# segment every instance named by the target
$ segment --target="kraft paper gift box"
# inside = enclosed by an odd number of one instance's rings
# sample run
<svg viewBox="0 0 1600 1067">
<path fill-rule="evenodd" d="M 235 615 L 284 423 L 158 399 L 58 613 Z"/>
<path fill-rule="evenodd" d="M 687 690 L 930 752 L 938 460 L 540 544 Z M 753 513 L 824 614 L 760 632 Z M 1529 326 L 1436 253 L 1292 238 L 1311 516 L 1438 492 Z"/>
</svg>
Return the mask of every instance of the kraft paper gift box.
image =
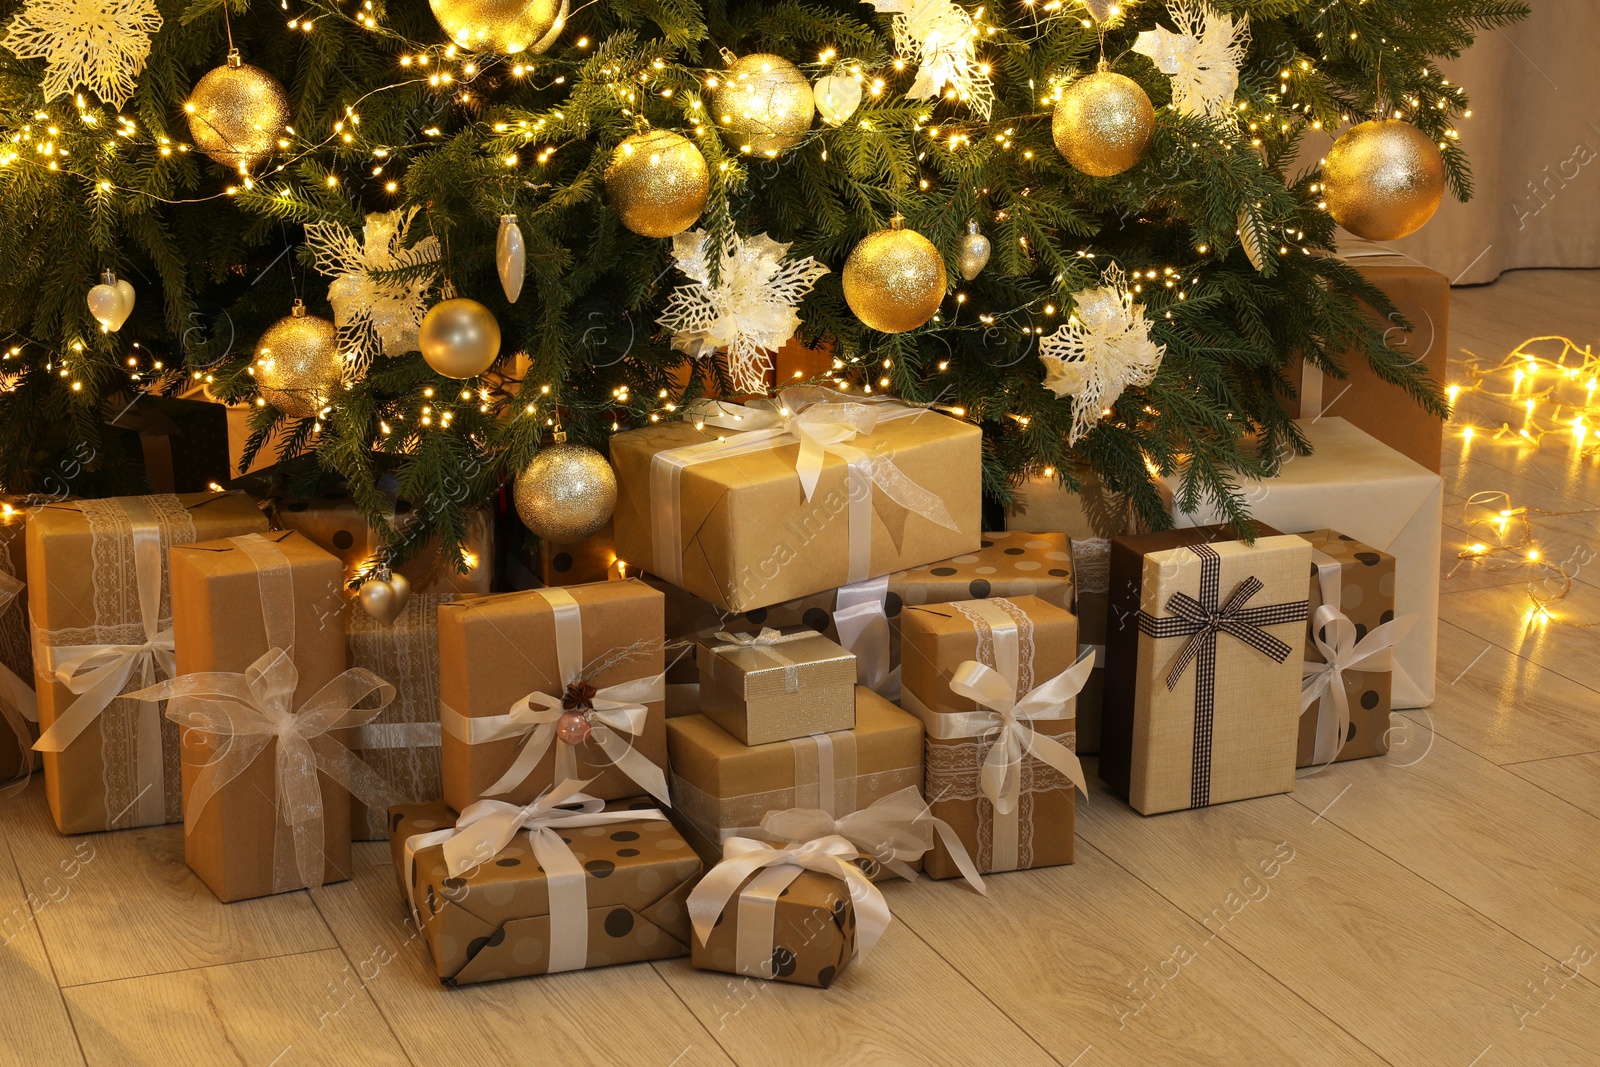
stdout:
<svg viewBox="0 0 1600 1067">
<path fill-rule="evenodd" d="M 1093 662 L 1077 655 L 1077 622 L 1071 613 L 1032 596 L 907 608 L 903 622 L 903 706 L 921 719 L 926 732 L 924 789 L 932 814 L 950 824 L 981 873 L 1071 864 L 1074 857 L 1074 787 L 1083 789 L 1083 776 L 1074 752 L 1074 699 Z M 940 840 L 925 859 L 925 871 L 934 878 L 954 877 L 965 872 Z"/>
<path fill-rule="evenodd" d="M 628 576 L 625 563 L 618 556 L 612 522 L 607 522 L 599 531 L 579 543 L 562 544 L 540 541 L 538 555 L 540 578 L 545 586 L 585 584 L 592 582 L 623 579 Z"/>
<path fill-rule="evenodd" d="M 175 547 L 170 555 L 173 614 L 179 676 L 154 688 L 171 694 L 167 715 L 182 726 L 185 861 L 222 902 L 236 901 L 349 879 L 351 871 L 350 785 L 362 786 L 349 778 L 348 730 L 340 729 L 355 701 L 390 687 L 374 676 L 346 676 L 342 566 L 337 559 L 296 533 L 282 531 Z M 320 802 L 321 817 L 293 827 L 290 814 Z M 288 710 L 301 733 L 279 734 L 276 714 Z M 342 709 L 337 706 L 339 691 L 348 689 Z M 240 702 L 240 692 L 254 694 L 253 702 Z"/>
<path fill-rule="evenodd" d="M 723 842 L 732 836 L 759 837 L 762 818 L 767 812 L 801 808 L 824 810 L 838 819 L 908 787 L 921 788 L 923 779 L 922 727 L 918 720 L 867 688 L 855 688 L 855 727 L 849 730 L 746 747 L 703 714 L 677 717 L 667 721 L 667 741 L 672 777 L 673 813 L 685 835 L 709 863 L 721 856 Z"/>
<path fill-rule="evenodd" d="M 724 632 L 698 643 L 697 652 L 703 713 L 747 746 L 848 729 L 854 726 L 856 669 L 855 656 L 834 642 L 810 629 L 779 631 L 768 628 L 754 634 Z"/>
<path fill-rule="evenodd" d="M 620 487 L 614 523 L 621 558 L 728 611 L 749 611 L 973 551 L 980 541 L 982 435 L 977 426 L 939 413 L 894 402 L 841 401 L 838 391 L 791 387 L 772 400 L 745 407 L 725 403 L 694 414 L 695 421 L 665 423 L 614 435 L 609 449 Z"/>
<path fill-rule="evenodd" d="M 1099 774 L 1140 813 L 1154 814 L 1291 791 L 1293 786 L 1311 547 L 1304 539 L 1263 529 L 1254 545 L 1236 540 L 1228 527 L 1213 526 L 1115 538 L 1111 548 L 1111 600 Z"/>
<path fill-rule="evenodd" d="M 1076 491 L 1069 489 L 1055 472 L 1029 475 L 1016 490 L 1012 502 L 1006 509 L 1006 528 L 1015 531 L 1061 534 L 1073 539 L 1106 538 L 1131 532 L 1132 518 L 1128 500 L 1123 494 L 1109 492 L 1089 468 L 1079 468 L 1074 472 L 1082 488 Z"/>
<path fill-rule="evenodd" d="M 1303 767 L 1386 754 L 1391 710 L 1392 647 L 1415 620 L 1395 616 L 1396 562 L 1393 557 L 1336 531 L 1327 529 L 1302 534 L 1312 547 L 1308 629 L 1303 670 L 1297 765 Z"/>
<path fill-rule="evenodd" d="M 1419 617 L 1395 649 L 1391 700 L 1395 709 L 1425 708 L 1434 700 L 1438 622 L 1442 519 L 1442 479 L 1341 418 L 1322 418 L 1298 423 L 1314 450 L 1312 455 L 1287 457 L 1277 478 L 1240 484 L 1254 518 L 1279 530 L 1310 530 L 1334 528 L 1396 559 L 1395 612 Z M 1179 527 L 1200 526 L 1223 520 L 1213 509 L 1205 505 L 1198 512 L 1173 515 Z M 1177 476 L 1164 479 L 1167 492 L 1176 492 Z"/>
<path fill-rule="evenodd" d="M 682 956 L 688 953 L 692 930 L 684 902 L 703 868 L 700 861 L 649 798 L 556 807 L 548 796 L 532 809 L 490 801 L 459 816 L 443 802 L 395 806 L 390 813 L 392 855 L 403 894 L 427 943 L 440 981 L 449 986 Z"/>
<path fill-rule="evenodd" d="M 273 498 L 275 525 L 299 532 L 343 562 L 347 579 L 354 579 L 382 553 L 382 542 L 378 531 L 372 527 L 346 491 L 332 489 L 305 500 Z M 458 573 L 453 559 L 446 557 L 437 538 L 428 540 L 399 571 L 410 583 L 413 594 L 471 593 L 484 595 L 491 591 L 494 551 L 492 512 L 486 505 L 469 509 L 463 542 L 467 553 L 468 572 Z M 398 529 L 413 521 L 414 509 L 410 502 L 394 497 L 391 508 L 394 523 Z"/>
<path fill-rule="evenodd" d="M 722 861 L 713 867 L 690 895 L 687 904 L 695 926 L 690 959 L 694 968 L 827 989 L 855 957 L 868 955 L 891 921 L 887 903 L 871 880 L 879 865 L 842 837 L 830 836 L 806 842 L 778 845 L 738 837 L 728 840 Z"/>
<path fill-rule="evenodd" d="M 1348 378 L 1335 378 L 1296 358 L 1287 371 L 1300 396 L 1283 404 L 1292 418 L 1334 417 L 1344 419 L 1433 473 L 1441 471 L 1443 422 L 1420 408 L 1406 391 L 1377 377 L 1362 353 L 1351 352 L 1340 358 Z M 1375 311 L 1367 311 L 1385 332 L 1390 347 L 1423 369 L 1427 378 L 1436 384 L 1444 383 L 1449 353 L 1448 332 L 1450 281 L 1446 276 L 1401 253 L 1371 242 L 1341 239 L 1340 256 L 1386 294 L 1401 315 L 1410 320 L 1415 330 L 1408 334 L 1396 323 L 1379 320 Z"/>
<path fill-rule="evenodd" d="M 367 668 L 396 686 L 396 697 L 373 721 L 359 728 L 350 742 L 352 751 L 390 785 L 398 803 L 433 801 L 442 796 L 437 612 L 440 605 L 469 598 L 464 594 L 413 594 L 399 616 L 390 625 L 381 623 L 353 605 L 346 613 L 346 638 L 350 666 Z M 352 833 L 355 840 L 388 840 L 387 809 L 371 809 L 357 800 L 352 813 Z"/>
<path fill-rule="evenodd" d="M 1094 656 L 1094 667 L 1077 699 L 1077 751 L 1081 754 L 1099 753 L 1105 673 L 1105 647 L 1109 605 L 1110 559 L 1110 541 L 1104 538 L 1075 539 L 1069 543 L 1075 584 L 1073 610 L 1078 620 L 1079 651 Z"/>
<path fill-rule="evenodd" d="M 618 799 L 648 792 L 666 804 L 662 595 L 641 581 L 631 579 L 572 587 L 530 590 L 441 605 L 438 610 L 443 799 L 458 811 L 485 797 L 526 805 L 552 786 L 568 779 L 587 781 L 586 792 L 602 799 Z"/>
<path fill-rule="evenodd" d="M 168 553 L 173 546 L 267 530 L 267 519 L 255 501 L 241 492 L 78 500 L 44 505 L 30 513 L 26 531 L 27 577 L 45 788 L 54 821 L 62 833 L 91 832 L 181 821 L 182 815 L 177 726 L 165 721 L 157 703 L 130 700 L 124 695 L 171 674 L 174 668 Z M 68 686 L 67 678 L 73 678 L 81 693 Z"/>
<path fill-rule="evenodd" d="M 37 760 L 31 749 L 36 736 L 37 704 L 33 686 L 34 671 L 27 612 L 25 534 L 29 505 L 21 498 L 0 496 L 0 779 L 30 774 Z"/>
</svg>

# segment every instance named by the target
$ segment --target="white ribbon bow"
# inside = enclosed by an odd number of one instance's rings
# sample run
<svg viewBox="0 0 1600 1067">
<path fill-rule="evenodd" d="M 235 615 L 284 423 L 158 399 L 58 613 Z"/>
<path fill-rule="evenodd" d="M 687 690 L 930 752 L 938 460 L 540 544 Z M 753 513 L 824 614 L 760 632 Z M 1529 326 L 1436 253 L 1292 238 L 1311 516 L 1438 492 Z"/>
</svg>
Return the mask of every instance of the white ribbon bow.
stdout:
<svg viewBox="0 0 1600 1067">
<path fill-rule="evenodd" d="M 1079 759 L 1071 749 L 1034 729 L 1033 721 L 1063 718 L 1066 706 L 1081 690 L 1094 666 L 1093 654 L 1085 654 L 1071 667 L 1017 699 L 1011 684 L 997 671 L 975 660 L 963 661 L 949 683 L 952 692 L 972 700 L 989 710 L 938 716 L 950 736 L 978 737 L 996 734 L 980 772 L 980 788 L 1000 815 L 1014 812 L 1021 792 L 1021 766 L 1025 755 L 1033 755 L 1067 777 L 1086 796 L 1086 782 Z"/>
<path fill-rule="evenodd" d="M 185 800 L 186 831 L 192 831 L 207 803 L 275 741 L 277 746 L 275 765 L 276 805 L 280 816 L 279 835 L 275 848 L 275 890 L 319 887 L 324 879 L 323 795 L 318 773 L 327 775 L 370 808 L 385 811 L 393 798 L 390 788 L 375 772 L 327 734 L 374 720 L 395 695 L 394 687 L 369 670 L 354 667 L 330 681 L 296 710 L 292 702 L 300 677 L 288 652 L 277 647 L 269 649 L 242 673 L 206 672 L 184 675 L 129 694 L 130 699 L 149 701 L 171 700 L 166 716 L 187 729 L 198 730 L 222 741 L 218 753 L 202 767 Z M 376 707 L 357 709 L 356 705 L 376 693 Z M 285 847 L 285 833 L 292 837 L 292 848 Z"/>
<path fill-rule="evenodd" d="M 1350 717 L 1348 698 L 1343 682 L 1344 671 L 1386 672 L 1393 670 L 1392 650 L 1406 635 L 1420 616 L 1415 613 L 1383 623 L 1358 640 L 1356 626 L 1350 618 L 1330 605 L 1322 604 L 1312 615 L 1312 639 L 1324 662 L 1306 661 L 1303 666 L 1301 714 L 1320 702 L 1319 715 L 1332 712 L 1334 732 L 1318 730 L 1313 760 L 1319 765 L 1333 762 L 1345 743 Z"/>
<path fill-rule="evenodd" d="M 861 850 L 842 836 L 827 836 L 805 842 L 775 847 L 768 843 L 735 836 L 724 842 L 724 857 L 701 881 L 688 897 L 687 905 L 697 938 L 703 946 L 734 894 L 741 896 L 736 956 L 737 972 L 770 978 L 775 916 L 771 905 L 790 882 L 807 870 L 845 881 L 856 912 L 856 956 L 866 958 L 892 919 L 881 892 L 853 862 Z M 752 875 L 771 869 L 771 878 L 757 878 L 745 892 L 755 891 L 751 903 L 758 905 L 747 910 L 740 888 Z"/>
</svg>

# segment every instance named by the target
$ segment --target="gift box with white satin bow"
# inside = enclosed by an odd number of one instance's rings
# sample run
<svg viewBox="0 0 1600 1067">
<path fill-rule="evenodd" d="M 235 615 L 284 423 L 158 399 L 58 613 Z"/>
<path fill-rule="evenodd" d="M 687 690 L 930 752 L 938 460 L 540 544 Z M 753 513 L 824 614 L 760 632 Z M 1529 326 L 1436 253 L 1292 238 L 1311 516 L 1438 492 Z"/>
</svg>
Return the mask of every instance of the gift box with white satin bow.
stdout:
<svg viewBox="0 0 1600 1067">
<path fill-rule="evenodd" d="M 1067 611 L 1028 595 L 907 608 L 902 621 L 903 673 L 902 706 L 922 720 L 926 732 L 924 789 L 932 814 L 950 823 L 982 873 L 1070 864 L 1074 857 L 1074 788 L 1083 789 L 1083 775 L 1074 751 L 1075 699 L 1093 666 L 1093 658 L 1078 655 L 1076 619 Z M 962 874 L 959 863 L 940 842 L 924 860 L 930 877 L 945 878 Z"/>
<path fill-rule="evenodd" d="M 587 793 L 605 800 L 649 793 L 667 804 L 663 661 L 663 597 L 643 582 L 631 579 L 569 587 L 537 589 L 448 603 L 438 607 L 439 679 L 443 799 L 459 812 L 483 797 L 526 805 L 554 784 L 570 779 L 585 781 Z"/>
<path fill-rule="evenodd" d="M 722 631 L 699 643 L 697 650 L 703 714 L 746 745 L 756 745 L 853 728 L 855 721 L 856 657 L 841 646 L 807 627 L 786 631 L 764 628 L 752 634 Z"/>
<path fill-rule="evenodd" d="M 650 797 L 602 803 L 568 790 L 543 797 L 529 808 L 487 800 L 458 814 L 442 802 L 395 806 L 390 812 L 391 850 L 403 896 L 426 941 L 442 983 L 458 985 L 687 955 L 692 934 L 685 900 L 703 868 L 701 862 Z"/>
</svg>

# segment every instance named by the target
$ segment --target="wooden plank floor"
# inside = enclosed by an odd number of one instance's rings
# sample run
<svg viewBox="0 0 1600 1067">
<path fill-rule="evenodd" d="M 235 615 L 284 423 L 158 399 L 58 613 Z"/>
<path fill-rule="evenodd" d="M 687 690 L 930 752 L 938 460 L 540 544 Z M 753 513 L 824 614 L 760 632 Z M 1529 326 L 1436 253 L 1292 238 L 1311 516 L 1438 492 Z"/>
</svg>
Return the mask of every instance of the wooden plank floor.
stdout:
<svg viewBox="0 0 1600 1067">
<path fill-rule="evenodd" d="M 1387 758 L 1345 764 L 1301 779 L 1295 794 L 1146 819 L 1098 789 L 1081 809 L 1077 865 L 992 878 L 986 899 L 950 882 L 887 886 L 897 920 L 873 957 L 825 992 L 695 972 L 682 960 L 449 990 L 439 987 L 403 912 L 384 845 L 358 845 L 359 875 L 352 883 L 224 907 L 185 869 L 177 826 L 63 840 L 52 831 L 38 784 L 0 805 L 0 1004 L 7 1008 L 0 1063 L 24 1065 L 557 1064 L 748 1064 L 1373 1065 L 1463 1067 L 1600 1064 L 1600 628 L 1528 622 L 1520 572 L 1460 570 L 1444 583 L 1438 704 L 1396 719 L 1393 750 Z M 1462 508 L 1472 492 L 1506 490 L 1516 503 L 1566 511 L 1600 506 L 1600 458 L 1576 458 L 1563 440 L 1535 450 L 1452 433 L 1447 450 L 1444 571 L 1469 537 Z M 1600 271 L 1511 273 L 1491 287 L 1456 291 L 1451 347 L 1497 357 L 1534 334 L 1564 334 L 1586 344 L 1600 336 Z M 1556 557 L 1600 543 L 1600 513 L 1549 520 L 1540 549 Z M 1600 560 L 1584 567 L 1560 617 L 1600 622 Z M 1489 428 L 1520 414 L 1485 397 L 1464 396 L 1459 417 Z"/>
</svg>

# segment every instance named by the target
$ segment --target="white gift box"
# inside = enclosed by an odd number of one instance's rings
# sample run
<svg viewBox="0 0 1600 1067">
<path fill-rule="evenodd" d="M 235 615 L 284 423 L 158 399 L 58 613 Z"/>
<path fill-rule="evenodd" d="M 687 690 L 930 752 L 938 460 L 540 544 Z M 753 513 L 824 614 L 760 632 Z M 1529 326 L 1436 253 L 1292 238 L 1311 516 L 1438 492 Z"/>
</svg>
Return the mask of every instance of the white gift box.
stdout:
<svg viewBox="0 0 1600 1067">
<path fill-rule="evenodd" d="M 1432 472 L 1340 418 L 1325 417 L 1297 422 L 1315 451 L 1308 456 L 1291 455 L 1281 465 L 1279 477 L 1262 481 L 1243 480 L 1241 487 L 1253 518 L 1286 533 L 1331 528 L 1396 557 L 1396 616 L 1418 613 L 1419 619 L 1395 650 L 1392 696 L 1394 709 L 1427 707 L 1434 700 L 1442 525 L 1442 479 Z M 1208 502 L 1192 513 L 1172 512 L 1179 527 L 1221 523 L 1224 519 Z M 1171 501 L 1179 488 L 1178 475 L 1163 478 L 1163 491 Z"/>
</svg>

